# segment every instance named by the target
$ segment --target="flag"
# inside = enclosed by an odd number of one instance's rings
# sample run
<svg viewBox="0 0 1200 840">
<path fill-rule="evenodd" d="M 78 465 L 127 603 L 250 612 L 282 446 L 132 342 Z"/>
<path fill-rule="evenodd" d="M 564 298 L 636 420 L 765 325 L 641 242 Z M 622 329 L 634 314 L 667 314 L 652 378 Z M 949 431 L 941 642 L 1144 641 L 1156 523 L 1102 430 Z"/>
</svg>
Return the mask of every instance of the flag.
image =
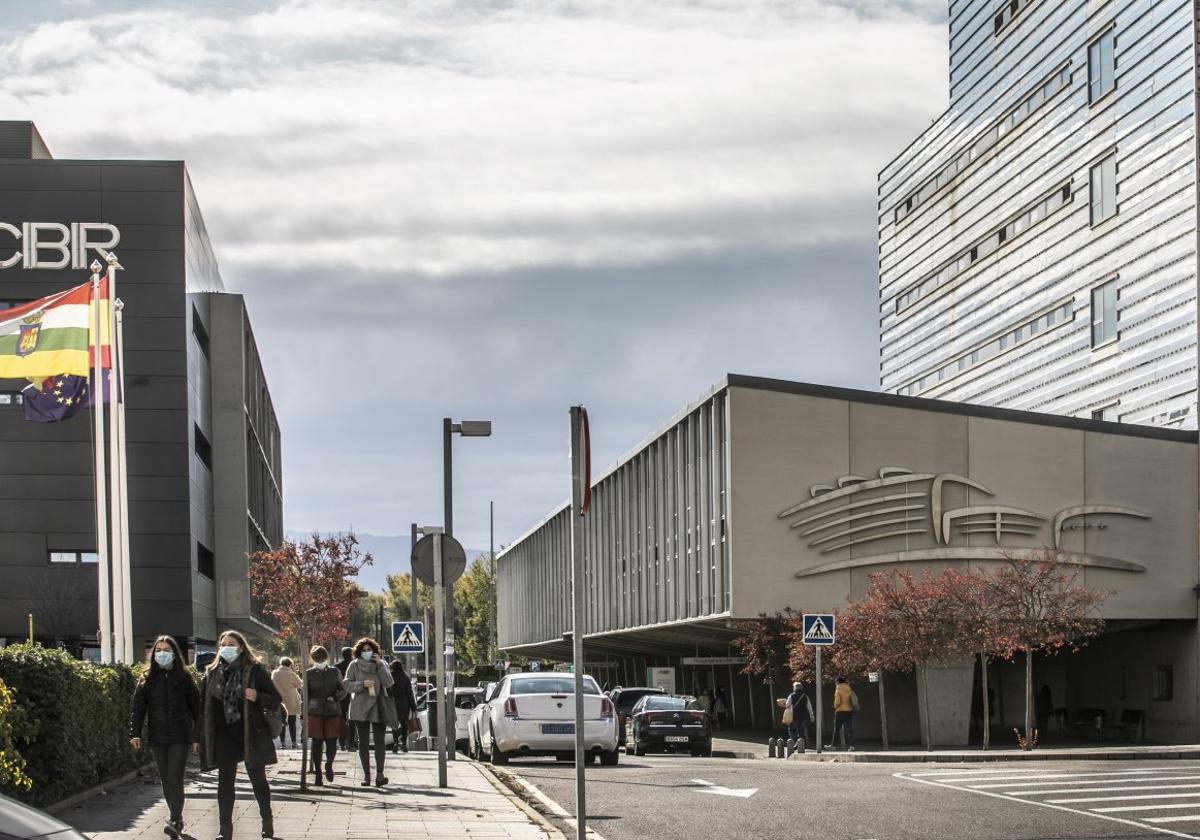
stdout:
<svg viewBox="0 0 1200 840">
<path fill-rule="evenodd" d="M 24 378 L 36 383 L 46 378 L 70 375 L 87 379 L 92 363 L 91 347 L 93 340 L 95 318 L 91 287 L 88 283 L 6 310 L 0 310 L 0 379 Z M 102 369 L 110 367 L 111 317 L 107 278 L 102 278 L 100 285 L 101 325 L 100 344 Z"/>
<path fill-rule="evenodd" d="M 24 409 L 24 416 L 27 421 L 48 423 L 61 421 L 70 418 L 92 403 L 88 377 L 66 374 L 49 377 L 38 383 L 31 384 L 22 390 Z"/>
</svg>

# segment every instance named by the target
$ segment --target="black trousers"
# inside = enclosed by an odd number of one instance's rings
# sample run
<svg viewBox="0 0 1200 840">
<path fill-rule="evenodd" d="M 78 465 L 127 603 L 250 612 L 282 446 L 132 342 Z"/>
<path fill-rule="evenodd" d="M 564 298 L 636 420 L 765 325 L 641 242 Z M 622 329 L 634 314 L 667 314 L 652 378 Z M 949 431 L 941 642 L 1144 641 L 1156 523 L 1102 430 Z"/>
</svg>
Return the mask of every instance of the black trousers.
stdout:
<svg viewBox="0 0 1200 840">
<path fill-rule="evenodd" d="M 385 722 L 354 721 L 357 732 L 358 747 L 360 760 L 365 779 L 370 777 L 369 746 L 369 736 L 373 734 L 376 770 L 376 776 L 383 776 L 385 753 Z"/>
<path fill-rule="evenodd" d="M 409 718 L 407 713 L 399 713 L 398 709 L 398 724 L 393 730 L 394 747 L 393 751 L 400 750 L 407 752 L 407 742 Z"/>
<path fill-rule="evenodd" d="M 321 765 L 322 755 L 322 745 L 324 745 L 326 767 L 331 767 L 337 753 L 338 747 L 338 738 L 322 739 L 316 739 L 311 739 L 312 771 L 319 774 Z"/>
<path fill-rule="evenodd" d="M 221 833 L 230 835 L 232 827 L 232 816 L 235 797 L 235 782 L 239 762 L 222 761 L 218 765 L 218 802 L 219 822 Z M 247 767 L 246 771 L 251 783 L 258 806 L 264 829 L 273 828 L 270 787 L 267 780 L 265 767 Z"/>
<path fill-rule="evenodd" d="M 181 821 L 184 802 L 184 774 L 190 745 L 185 743 L 152 743 L 151 746 L 160 778 L 165 800 L 168 806 L 170 819 L 176 822 Z"/>
<path fill-rule="evenodd" d="M 297 737 L 297 715 L 288 715 L 286 719 L 286 732 L 290 734 L 291 742 L 294 747 L 298 744 Z M 280 737 L 280 746 L 285 745 L 286 740 L 282 731 Z"/>
</svg>

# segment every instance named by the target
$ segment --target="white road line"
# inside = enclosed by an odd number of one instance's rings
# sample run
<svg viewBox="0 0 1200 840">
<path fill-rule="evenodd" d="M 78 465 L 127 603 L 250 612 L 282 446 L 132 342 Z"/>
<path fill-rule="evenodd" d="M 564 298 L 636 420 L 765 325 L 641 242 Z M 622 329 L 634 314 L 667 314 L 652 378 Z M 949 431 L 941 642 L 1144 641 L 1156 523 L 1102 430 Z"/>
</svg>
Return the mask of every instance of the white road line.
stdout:
<svg viewBox="0 0 1200 840">
<path fill-rule="evenodd" d="M 958 783 L 969 784 L 975 788 L 1000 787 L 1011 786 L 1016 781 L 1035 780 L 1075 779 L 1130 776 L 1143 777 L 1151 777 L 1155 771 L 1141 770 L 1127 770 L 1121 771 L 1086 773 L 1073 773 L 1062 771 L 1051 774 L 1025 775 L 1002 777 L 991 777 L 983 780 L 969 779 L 958 780 L 946 779 L 938 780 L 947 783 Z M 1180 772 L 1177 768 L 1173 770 L 1162 770 L 1156 772 Z M 984 781 L 988 784 L 975 784 L 976 781 Z"/>
<path fill-rule="evenodd" d="M 1050 788 L 1034 790 L 1010 790 L 1005 792 L 1011 795 L 1018 796 L 1049 795 L 1059 795 L 1084 793 L 1139 791 L 1147 791 L 1163 789 L 1184 789 L 1200 787 L 1200 784 L 1162 784 L 1164 785 L 1128 786 L 1101 788 Z"/>
<path fill-rule="evenodd" d="M 1069 780 L 1065 780 L 1060 784 L 1075 786 L 1111 785 L 1120 782 L 1131 784 L 1155 783 L 1173 781 L 1200 780 L 1200 774 L 1191 774 L 1187 775 L 1143 777 L 1120 779 Z M 1031 783 L 998 785 L 995 787 L 1007 787 L 1009 793 L 1018 794 L 1023 793 L 1039 793 L 1034 790 L 1022 791 L 1026 788 L 1044 788 L 1049 783 L 1044 782 Z M 971 786 L 975 789 L 979 789 L 984 786 Z"/>
<path fill-rule="evenodd" d="M 1100 819 L 1124 825 L 1190 840 L 1200 840 L 1200 835 L 1188 834 L 1162 826 L 1149 824 L 1144 821 L 1128 819 L 1107 814 L 1095 813 L 1091 811 L 1066 807 L 1045 801 L 1013 798 L 1000 793 L 948 785 L 939 781 L 915 777 L 897 772 L 894 777 L 906 779 L 913 782 L 950 790 L 955 790 L 1027 805 Z"/>
<path fill-rule="evenodd" d="M 1193 808 L 1200 808 L 1200 802 L 1190 802 L 1186 803 L 1164 803 L 1149 805 L 1123 806 L 1099 808 L 1094 808 L 1090 810 L 1100 813 L 1133 812 L 1140 811 L 1174 809 Z"/>
<path fill-rule="evenodd" d="M 1068 804 L 1098 802 L 1133 801 L 1142 800 L 1193 797 L 1198 795 L 1196 791 L 1185 793 L 1160 794 L 1123 796 L 1078 798 L 1047 800 L 1047 802 L 1055 804 Z M 1013 800 L 1020 801 L 1036 802 L 1038 800 Z"/>
<path fill-rule="evenodd" d="M 1146 822 L 1158 824 L 1161 823 L 1170 823 L 1190 821 L 1200 821 L 1200 814 L 1164 817 L 1145 818 Z"/>
</svg>

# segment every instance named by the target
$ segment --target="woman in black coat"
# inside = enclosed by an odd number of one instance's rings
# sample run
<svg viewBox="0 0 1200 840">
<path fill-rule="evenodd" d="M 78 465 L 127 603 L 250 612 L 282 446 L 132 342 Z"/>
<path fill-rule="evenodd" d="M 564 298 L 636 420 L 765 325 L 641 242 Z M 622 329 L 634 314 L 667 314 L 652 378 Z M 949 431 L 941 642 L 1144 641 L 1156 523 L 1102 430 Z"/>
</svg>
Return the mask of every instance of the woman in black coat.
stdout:
<svg viewBox="0 0 1200 840">
<path fill-rule="evenodd" d="M 401 661 L 398 657 L 392 661 L 390 668 L 394 683 L 392 693 L 397 714 L 397 727 L 393 729 L 393 752 L 401 751 L 408 753 L 407 739 L 410 714 L 416 709 L 416 703 L 410 678 L 405 671 Z"/>
<path fill-rule="evenodd" d="M 134 749 L 141 750 L 143 725 L 147 727 L 146 742 L 152 750 L 169 810 L 165 831 L 176 838 L 183 833 L 184 778 L 188 749 L 198 752 L 197 724 L 199 720 L 199 694 L 192 678 L 186 668 L 186 661 L 175 639 L 164 634 L 157 638 L 147 657 L 147 663 L 134 692 L 129 729 L 130 742 Z"/>
<path fill-rule="evenodd" d="M 216 767 L 218 771 L 218 807 L 220 831 L 218 840 L 231 840 L 237 764 L 244 763 L 258 806 L 262 823 L 262 838 L 270 838 L 274 836 L 270 793 L 265 768 L 277 762 L 273 735 L 264 716 L 269 710 L 278 716 L 282 702 L 268 672 L 261 664 L 241 633 L 230 630 L 221 634 L 217 657 L 206 671 L 201 686 L 203 731 L 201 756 L 204 768 Z"/>
</svg>

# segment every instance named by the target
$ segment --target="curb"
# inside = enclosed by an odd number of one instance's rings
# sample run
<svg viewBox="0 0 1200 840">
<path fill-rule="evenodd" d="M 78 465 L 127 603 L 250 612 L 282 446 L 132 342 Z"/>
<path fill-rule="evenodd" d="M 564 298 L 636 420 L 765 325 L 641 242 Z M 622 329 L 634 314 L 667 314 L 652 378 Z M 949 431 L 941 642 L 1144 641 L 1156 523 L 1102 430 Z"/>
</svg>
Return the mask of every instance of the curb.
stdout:
<svg viewBox="0 0 1200 840">
<path fill-rule="evenodd" d="M 752 759 L 767 758 L 765 754 L 760 755 L 756 753 L 746 751 L 724 750 L 713 750 L 712 757 L 717 758 L 746 759 Z"/>
<path fill-rule="evenodd" d="M 463 760 L 473 764 L 484 777 L 504 796 L 513 803 L 534 822 L 540 826 L 552 838 L 565 838 L 565 834 L 556 826 L 548 820 L 546 816 L 524 799 L 514 786 L 520 787 L 520 780 L 515 777 L 511 780 L 501 776 L 498 771 L 493 770 L 490 766 L 464 758 Z M 538 799 L 533 793 L 541 793 L 533 789 L 528 794 L 540 802 L 551 802 L 544 797 Z"/>
<path fill-rule="evenodd" d="M 492 777 L 496 782 L 512 791 L 517 800 L 546 820 L 536 806 L 543 808 L 573 830 L 576 826 L 575 817 L 531 783 L 514 773 L 497 769 L 477 762 L 477 765 L 485 775 Z M 592 840 L 606 840 L 603 836 L 589 825 L 587 833 Z M 564 837 L 565 832 L 552 826 L 553 831 Z M 537 806 L 527 800 L 522 801 L 524 796 L 537 803 Z"/>
<path fill-rule="evenodd" d="M 42 808 L 45 813 L 53 815 L 69 809 L 95 796 L 106 794 L 110 790 L 137 778 L 153 768 L 155 764 L 151 762 L 143 765 L 120 776 L 109 780 L 89 789 L 77 793 Z"/>
</svg>

